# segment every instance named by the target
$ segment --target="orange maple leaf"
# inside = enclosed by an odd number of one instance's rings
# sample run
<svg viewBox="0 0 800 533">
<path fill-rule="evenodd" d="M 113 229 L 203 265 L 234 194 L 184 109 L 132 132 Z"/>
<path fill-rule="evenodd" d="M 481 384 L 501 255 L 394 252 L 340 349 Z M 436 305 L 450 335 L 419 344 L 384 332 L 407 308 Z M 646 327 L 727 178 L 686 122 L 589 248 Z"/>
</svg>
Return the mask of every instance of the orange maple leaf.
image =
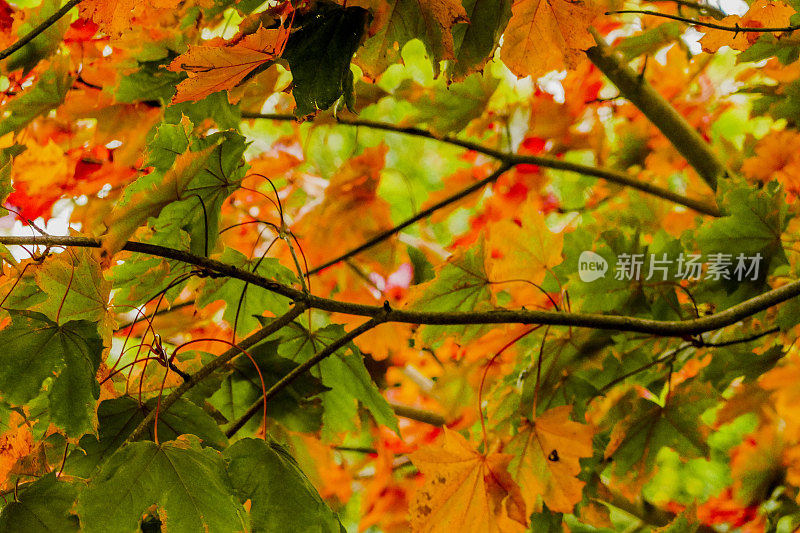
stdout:
<svg viewBox="0 0 800 533">
<path fill-rule="evenodd" d="M 120 34 L 130 28 L 132 19 L 137 15 L 154 9 L 167 10 L 174 9 L 180 4 L 180 0 L 149 0 L 145 2 L 138 0 L 85 0 L 78 5 L 81 18 L 92 20 L 106 33 L 114 35 Z"/>
<path fill-rule="evenodd" d="M 175 58 L 167 68 L 173 72 L 186 71 L 189 77 L 178 84 L 172 103 L 200 100 L 215 92 L 232 89 L 257 67 L 273 59 L 280 54 L 288 36 L 288 30 L 282 27 L 276 28 L 261 28 L 254 33 L 245 37 L 232 45 L 205 45 L 191 46 L 187 52 Z"/>
<path fill-rule="evenodd" d="M 454 431 L 444 428 L 442 444 L 424 447 L 409 455 L 411 460 L 426 477 L 425 485 L 416 493 L 411 506 L 411 523 L 413 531 L 436 532 L 476 532 L 487 533 L 522 532 L 528 526 L 524 500 L 519 488 L 508 473 L 507 467 L 512 455 L 495 453 L 484 455 L 476 451 L 464 437 Z"/>
<path fill-rule="evenodd" d="M 795 9 L 782 2 L 776 2 L 769 0 L 756 0 L 744 16 L 732 15 L 726 17 L 720 21 L 707 17 L 700 20 L 706 21 L 733 28 L 737 26 L 744 28 L 762 28 L 785 27 L 790 25 L 790 17 L 796 13 Z M 708 28 L 700 28 L 706 34 L 700 41 L 704 52 L 716 53 L 722 46 L 728 46 L 736 50 L 745 50 L 761 37 L 761 33 L 747 32 L 737 32 Z M 774 32 L 775 37 L 779 36 L 782 32 Z"/>
<path fill-rule="evenodd" d="M 531 75 L 536 78 L 550 71 L 576 67 L 582 51 L 595 44 L 588 30 L 590 22 L 600 13 L 599 3 L 594 0 L 519 0 L 512 6 L 512 16 L 504 34 L 504 43 L 500 53 L 503 61 L 514 74 L 521 77 Z"/>
<path fill-rule="evenodd" d="M 377 194 L 388 146 L 382 144 L 375 147 L 366 148 L 363 153 L 347 161 L 331 179 L 326 189 L 323 201 L 304 216 L 296 233 L 301 236 L 302 247 L 310 264 L 319 264 L 361 244 L 377 234 L 393 226 L 389 204 Z M 358 256 L 362 259 L 369 258 L 380 263 L 391 259 L 394 249 L 393 242 L 385 242 Z"/>
<path fill-rule="evenodd" d="M 591 426 L 571 421 L 569 417 L 571 406 L 559 406 L 546 412 L 521 428 L 520 432 L 510 441 L 506 448 L 516 455 L 510 465 L 510 473 L 521 486 L 529 510 L 540 508 L 539 496 L 549 509 L 555 512 L 571 513 L 576 503 L 581 500 L 584 483 L 576 477 L 581 469 L 579 462 L 580 458 L 590 457 L 593 452 L 592 440 L 593 430 Z"/>
<path fill-rule="evenodd" d="M 518 304 L 529 304 L 540 301 L 545 296 L 537 288 L 527 283 L 519 283 L 523 280 L 538 284 L 543 281 L 547 270 L 561 263 L 563 238 L 562 234 L 553 232 L 547 227 L 544 217 L 536 203 L 529 201 L 522 205 L 517 217 L 503 219 L 490 226 L 488 245 L 492 259 L 487 259 L 487 268 L 490 280 L 494 283 L 501 283 L 493 288 L 510 290 Z M 509 284 L 512 280 L 517 283 Z"/>
</svg>

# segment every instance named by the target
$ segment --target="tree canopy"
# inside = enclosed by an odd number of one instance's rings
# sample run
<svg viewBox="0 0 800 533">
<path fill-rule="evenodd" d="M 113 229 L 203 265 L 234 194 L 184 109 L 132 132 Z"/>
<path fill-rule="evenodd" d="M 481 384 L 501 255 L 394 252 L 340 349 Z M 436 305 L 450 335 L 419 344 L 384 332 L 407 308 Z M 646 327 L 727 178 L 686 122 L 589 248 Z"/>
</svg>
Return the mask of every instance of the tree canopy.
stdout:
<svg viewBox="0 0 800 533">
<path fill-rule="evenodd" d="M 267 531 L 500 532 L 712 531 L 787 532 L 800 528 L 800 352 L 800 225 L 800 0 L 707 3 L 684 0 L 93 0 L 0 0 L 0 448 L 0 531 L 199 532 Z"/>
</svg>

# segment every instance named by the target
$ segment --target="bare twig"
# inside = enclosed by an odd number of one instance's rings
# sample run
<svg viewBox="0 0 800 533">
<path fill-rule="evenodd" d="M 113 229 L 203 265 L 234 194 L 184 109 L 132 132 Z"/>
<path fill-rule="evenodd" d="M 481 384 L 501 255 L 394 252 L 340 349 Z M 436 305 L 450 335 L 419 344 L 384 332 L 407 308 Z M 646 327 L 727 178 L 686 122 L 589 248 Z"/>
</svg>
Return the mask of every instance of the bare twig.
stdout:
<svg viewBox="0 0 800 533">
<path fill-rule="evenodd" d="M 73 8 L 82 2 L 82 0 L 70 0 L 70 1 L 40 24 L 18 40 L 13 44 L 0 52 L 0 60 L 5 59 L 22 48 L 54 24 L 64 16 Z"/>
</svg>

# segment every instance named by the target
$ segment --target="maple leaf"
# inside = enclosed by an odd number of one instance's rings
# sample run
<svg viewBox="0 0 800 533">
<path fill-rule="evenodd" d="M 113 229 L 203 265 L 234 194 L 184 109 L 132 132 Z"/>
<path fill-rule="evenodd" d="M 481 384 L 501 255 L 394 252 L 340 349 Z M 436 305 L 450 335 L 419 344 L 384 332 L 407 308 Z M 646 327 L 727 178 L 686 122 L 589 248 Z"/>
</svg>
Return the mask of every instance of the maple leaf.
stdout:
<svg viewBox="0 0 800 533">
<path fill-rule="evenodd" d="M 410 455 L 411 460 L 426 477 L 425 485 L 415 494 L 411 507 L 411 523 L 413 531 L 424 532 L 478 531 L 490 533 L 524 531 L 527 524 L 524 501 L 519 488 L 508 473 L 507 467 L 512 455 L 496 453 L 484 455 L 474 450 L 467 440 L 457 432 L 445 428 L 441 444 L 421 448 Z"/>
<path fill-rule="evenodd" d="M 546 225 L 544 216 L 533 202 L 526 202 L 521 208 L 517 216 L 512 219 L 506 218 L 491 226 L 488 244 L 492 258 L 486 261 L 492 283 L 525 280 L 539 285 L 544 278 L 547 270 L 561 263 L 563 238 L 561 234 L 552 232 Z M 530 302 L 529 298 L 543 298 L 542 292 L 524 283 L 515 283 L 511 286 L 516 301 L 523 304 Z M 500 288 L 510 287 L 504 283 Z"/>
<path fill-rule="evenodd" d="M 48 259 L 35 272 L 37 284 L 48 297 L 46 301 L 30 308 L 41 312 L 53 320 L 62 323 L 72 320 L 87 320 L 98 322 L 98 329 L 103 339 L 110 341 L 111 335 L 116 324 L 114 318 L 109 309 L 109 302 L 111 283 L 104 279 L 99 263 L 90 249 L 71 250 Z"/>
<path fill-rule="evenodd" d="M 323 201 L 302 218 L 298 234 L 303 236 L 302 247 L 310 263 L 318 264 L 358 245 L 377 234 L 392 227 L 389 204 L 377 194 L 388 146 L 382 145 L 365 149 L 362 154 L 347 161 L 330 180 Z M 393 245 L 389 242 L 375 247 L 360 256 L 384 263 L 392 256 Z M 364 212 L 369 212 L 369 216 L 364 216 Z M 337 236 L 332 242 L 331 236 Z"/>
<path fill-rule="evenodd" d="M 104 259 L 104 266 L 108 266 L 108 260 L 122 248 L 127 240 L 148 217 L 159 215 L 160 211 L 173 202 L 180 199 L 189 184 L 206 164 L 209 156 L 217 146 L 212 145 L 196 152 L 187 151 L 176 156 L 174 166 L 163 174 L 160 181 L 155 181 L 148 175 L 143 184 L 136 182 L 127 190 L 128 194 L 121 203 L 117 205 L 104 222 L 108 229 L 102 240 L 102 255 Z"/>
<path fill-rule="evenodd" d="M 579 459 L 591 457 L 593 452 L 592 440 L 594 431 L 591 426 L 569 420 L 571 406 L 566 405 L 551 409 L 522 426 L 519 433 L 510 441 L 506 449 L 515 455 L 508 469 L 522 488 L 528 510 L 540 508 L 541 504 L 536 500 L 540 497 L 551 511 L 567 513 L 571 513 L 575 504 L 581 500 L 584 483 L 577 478 L 581 470 Z"/>
<path fill-rule="evenodd" d="M 254 70 L 265 63 L 274 59 L 281 51 L 288 36 L 288 30 L 282 28 L 267 28 L 261 27 L 254 33 L 246 36 L 234 44 L 200 45 L 190 46 L 187 52 L 175 58 L 167 68 L 174 72 L 186 71 L 189 77 L 177 85 L 177 91 L 172 100 L 173 104 L 188 101 L 197 101 L 217 91 L 232 89 Z"/>
<path fill-rule="evenodd" d="M 467 14 L 459 0 L 356 0 L 355 4 L 371 8 L 375 16 L 370 32 L 371 36 L 357 53 L 356 61 L 368 76 L 375 78 L 399 58 L 399 50 L 409 41 L 416 38 L 421 40 L 432 57 L 434 70 L 438 72 L 438 61 L 454 58 L 454 45 L 451 29 L 456 23 L 467 21 Z"/>
<path fill-rule="evenodd" d="M 732 28 L 738 27 L 747 28 L 777 28 L 789 26 L 791 16 L 796 13 L 795 9 L 780 1 L 776 2 L 771 0 L 758 0 L 751 4 L 745 16 L 732 15 L 726 17 L 720 21 L 706 17 L 700 19 L 706 21 Z M 761 37 L 762 33 L 726 31 L 712 28 L 701 28 L 705 35 L 700 41 L 704 51 L 712 53 L 717 52 L 722 46 L 728 46 L 736 50 L 746 50 Z M 775 37 L 781 36 L 781 32 L 774 32 Z"/>
<path fill-rule="evenodd" d="M 594 0 L 521 0 L 512 5 L 512 15 L 505 32 L 501 55 L 504 62 L 515 75 L 522 77 L 531 75 L 536 78 L 552 70 L 562 70 L 566 68 L 574 68 L 581 56 L 581 51 L 590 47 L 595 43 L 588 31 L 589 24 L 599 12 L 599 4 Z"/>
<path fill-rule="evenodd" d="M 137 14 L 152 10 L 172 10 L 180 4 L 180 0 L 148 0 L 144 2 L 137 0 L 85 0 L 78 5 L 81 18 L 93 20 L 99 26 L 101 30 L 113 35 L 119 35 L 131 27 L 132 20 Z"/>
</svg>

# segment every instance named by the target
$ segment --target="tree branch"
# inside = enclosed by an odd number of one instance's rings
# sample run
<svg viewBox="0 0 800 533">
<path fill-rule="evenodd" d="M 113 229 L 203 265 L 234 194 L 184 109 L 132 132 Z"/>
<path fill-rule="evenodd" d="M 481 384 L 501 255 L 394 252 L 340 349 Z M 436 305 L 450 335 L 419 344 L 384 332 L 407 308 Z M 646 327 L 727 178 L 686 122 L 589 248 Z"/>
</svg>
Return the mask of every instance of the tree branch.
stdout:
<svg viewBox="0 0 800 533">
<path fill-rule="evenodd" d="M 372 247 L 420 220 L 429 216 L 435 212 L 455 202 L 480 190 L 489 183 L 493 183 L 510 168 L 510 165 L 506 164 L 489 176 L 426 209 L 421 211 L 398 225 L 375 236 L 359 246 L 308 271 L 307 275 L 313 275 L 318 273 L 324 269 L 355 256 L 359 253 Z"/>
<path fill-rule="evenodd" d="M 73 8 L 83 1 L 81 0 L 70 0 L 70 1 L 36 27 L 13 44 L 4 50 L 0 51 L 0 60 L 5 59 L 22 48 L 54 24 L 69 12 Z"/>
<path fill-rule="evenodd" d="M 401 417 L 431 425 L 440 427 L 446 425 L 447 421 L 444 417 L 439 414 L 432 412 L 408 406 L 389 402 L 390 406 L 396 415 Z"/>
<path fill-rule="evenodd" d="M 385 321 L 386 312 L 381 316 L 376 316 L 336 340 L 317 353 L 308 360 L 296 367 L 273 385 L 249 407 L 247 411 L 228 428 L 225 433 L 230 438 L 237 432 L 271 399 L 301 375 L 359 336 Z"/>
<path fill-rule="evenodd" d="M 611 50 L 607 47 L 600 36 L 594 32 L 597 45 L 586 51 L 588 57 L 618 89 L 622 95 L 632 103 L 664 134 L 676 149 L 698 173 L 712 189 L 716 190 L 717 180 L 728 173 L 726 167 L 699 134 L 675 109 L 640 76 L 634 72 Z"/>
<path fill-rule="evenodd" d="M 737 25 L 733 26 L 728 26 L 712 23 L 695 20 L 680 16 L 645 10 L 615 10 L 606 12 L 606 15 L 617 14 L 631 14 L 648 15 L 684 22 L 696 26 L 736 33 L 775 33 L 792 32 L 800 29 L 800 24 L 783 27 L 745 27 Z"/>
<path fill-rule="evenodd" d="M 510 165 L 531 164 L 546 168 L 571 172 L 598 178 L 634 189 L 684 206 L 704 214 L 716 217 L 721 216 L 718 207 L 705 201 L 689 198 L 653 184 L 640 181 L 627 173 L 614 170 L 568 162 L 560 159 L 540 156 L 511 154 L 489 148 L 476 143 L 448 136 L 439 137 L 426 130 L 413 127 L 405 127 L 367 120 L 339 118 L 337 124 L 367 128 L 425 138 L 457 146 L 483 154 Z M 290 115 L 276 114 L 242 113 L 242 119 L 266 119 L 282 121 L 297 121 L 297 117 Z"/>
<path fill-rule="evenodd" d="M 192 375 L 160 403 L 160 412 L 166 412 L 183 394 L 241 353 L 275 333 L 290 323 L 307 308 L 301 301 L 282 316 L 277 318 L 261 329 L 238 343 L 238 348 L 231 348 L 205 365 Z M 127 438 L 125 442 L 132 442 L 140 438 L 155 418 L 156 410 L 151 410 Z"/>
<path fill-rule="evenodd" d="M 252 272 L 187 252 L 150 244 L 129 241 L 122 249 L 167 258 L 198 266 L 204 271 L 242 280 L 286 297 L 307 307 L 330 312 L 369 317 L 384 317 L 384 321 L 428 325 L 506 324 L 510 323 L 564 326 L 643 333 L 667 337 L 686 337 L 723 328 L 800 295 L 800 279 L 735 305 L 723 311 L 697 318 L 681 321 L 664 321 L 616 315 L 546 311 L 500 309 L 485 311 L 453 312 L 437 312 L 393 309 L 387 312 L 384 307 L 339 301 L 307 294 L 299 290 L 262 277 Z M 0 244 L 9 245 L 32 245 L 71 246 L 100 248 L 100 241 L 94 238 L 66 236 L 2 236 Z"/>
</svg>

